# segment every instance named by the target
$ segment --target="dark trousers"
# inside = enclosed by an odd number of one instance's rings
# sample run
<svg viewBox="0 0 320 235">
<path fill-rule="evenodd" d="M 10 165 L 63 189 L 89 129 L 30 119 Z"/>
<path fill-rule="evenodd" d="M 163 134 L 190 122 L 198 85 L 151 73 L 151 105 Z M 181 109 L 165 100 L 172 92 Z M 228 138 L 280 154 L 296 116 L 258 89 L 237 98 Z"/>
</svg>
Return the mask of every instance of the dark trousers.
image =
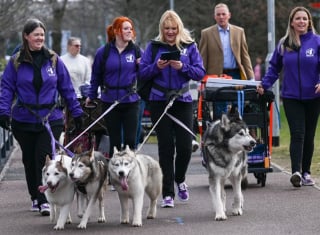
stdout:
<svg viewBox="0 0 320 235">
<path fill-rule="evenodd" d="M 38 188 L 42 183 L 42 169 L 45 164 L 45 160 L 47 155 L 52 156 L 52 149 L 51 140 L 50 136 L 48 132 L 44 127 L 40 132 L 24 131 L 17 130 L 13 128 L 13 134 L 15 138 L 18 142 L 21 148 L 22 152 L 22 160 L 24 167 L 28 190 L 32 200 L 38 199 L 39 205 L 47 202 L 44 194 L 39 192 Z M 56 140 L 58 141 L 63 129 L 63 126 L 54 126 L 50 128 Z"/>
<path fill-rule="evenodd" d="M 320 98 L 308 100 L 283 99 L 283 104 L 286 117 L 288 122 L 290 133 L 290 153 L 292 173 L 296 172 L 300 172 L 304 173 L 306 172 L 310 173 L 310 168 L 312 160 L 314 149 L 314 139 L 319 115 L 320 111 Z"/>
<path fill-rule="evenodd" d="M 135 149 L 136 145 L 136 138 L 138 125 L 139 107 L 139 101 L 132 103 L 121 103 L 114 107 L 105 117 L 106 126 L 109 134 L 110 140 L 110 158 L 113 154 L 113 150 L 114 146 L 119 150 L 120 150 L 127 145 L 132 149 Z M 104 107 L 103 112 L 109 108 L 113 104 L 104 103 Z"/>
<path fill-rule="evenodd" d="M 158 124 L 155 129 L 157 137 L 158 143 L 159 162 L 163 173 L 163 186 L 162 193 L 163 197 L 167 196 L 171 196 L 174 198 L 175 194 L 174 187 L 174 182 L 179 183 L 184 182 L 187 169 L 190 161 L 192 150 L 192 135 L 166 115 L 164 115 Z M 188 103 L 175 101 L 172 106 L 167 112 L 183 123 L 192 131 L 192 103 Z M 157 122 L 164 111 L 167 104 L 166 102 L 160 102 L 152 101 L 150 104 L 151 117 L 153 125 Z"/>
</svg>

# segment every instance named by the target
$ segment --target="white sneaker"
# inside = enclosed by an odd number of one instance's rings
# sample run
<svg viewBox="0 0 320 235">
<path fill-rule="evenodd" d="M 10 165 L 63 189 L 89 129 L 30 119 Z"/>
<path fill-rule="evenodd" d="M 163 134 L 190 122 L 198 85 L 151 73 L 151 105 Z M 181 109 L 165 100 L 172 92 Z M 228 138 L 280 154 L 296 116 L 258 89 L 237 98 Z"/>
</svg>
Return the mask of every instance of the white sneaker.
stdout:
<svg viewBox="0 0 320 235">
<path fill-rule="evenodd" d="M 192 140 L 192 152 L 196 152 L 197 151 L 199 147 L 199 144 L 196 140 Z"/>
<path fill-rule="evenodd" d="M 293 173 L 290 179 L 290 181 L 294 187 L 301 187 L 302 183 L 302 178 L 300 172 L 296 172 L 294 173 Z"/>
</svg>

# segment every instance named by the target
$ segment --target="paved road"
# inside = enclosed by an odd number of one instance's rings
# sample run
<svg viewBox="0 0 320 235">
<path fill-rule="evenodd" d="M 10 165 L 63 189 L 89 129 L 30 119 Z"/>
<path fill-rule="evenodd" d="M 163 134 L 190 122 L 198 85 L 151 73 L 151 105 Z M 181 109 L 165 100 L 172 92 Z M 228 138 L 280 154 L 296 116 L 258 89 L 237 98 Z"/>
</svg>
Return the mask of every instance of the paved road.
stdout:
<svg viewBox="0 0 320 235">
<path fill-rule="evenodd" d="M 75 216 L 75 207 L 72 208 L 73 223 L 69 225 L 62 231 L 54 231 L 48 217 L 43 217 L 37 213 L 28 211 L 30 202 L 27 191 L 21 159 L 21 153 L 19 148 L 15 148 L 6 166 L 0 176 L 0 235 L 57 234 L 66 234 L 70 235 L 77 234 L 102 234 L 161 235 L 178 234 L 182 235 L 223 234 L 268 234 L 272 235 L 283 234 L 320 234 L 320 193 L 318 188 L 309 186 L 297 189 L 292 187 L 289 182 L 289 174 L 274 167 L 275 171 L 267 174 L 266 187 L 258 185 L 253 174 L 249 174 L 249 184 L 248 189 L 244 191 L 245 206 L 243 216 L 230 216 L 232 191 L 229 185 L 227 185 L 227 208 L 228 220 L 218 222 L 213 220 L 213 213 L 209 191 L 207 175 L 201 164 L 199 152 L 194 153 L 188 172 L 187 181 L 190 191 L 190 199 L 187 203 L 175 202 L 175 208 L 158 208 L 157 218 L 153 220 L 143 219 L 143 227 L 135 228 L 128 225 L 120 225 L 119 201 L 115 192 L 108 191 L 105 200 L 107 221 L 104 225 L 96 223 L 97 212 L 96 207 L 85 231 L 80 231 L 76 227 L 80 220 Z M 156 156 L 156 146 L 147 144 L 143 147 L 142 152 Z M 147 198 L 142 212 L 146 213 Z"/>
</svg>

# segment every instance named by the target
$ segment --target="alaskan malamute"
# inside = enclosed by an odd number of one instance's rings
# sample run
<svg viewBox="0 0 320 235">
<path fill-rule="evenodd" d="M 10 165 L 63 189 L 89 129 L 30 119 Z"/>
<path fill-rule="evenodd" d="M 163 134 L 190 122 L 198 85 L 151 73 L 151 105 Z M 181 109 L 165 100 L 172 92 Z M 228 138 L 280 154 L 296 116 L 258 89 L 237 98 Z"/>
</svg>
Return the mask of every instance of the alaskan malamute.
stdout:
<svg viewBox="0 0 320 235">
<path fill-rule="evenodd" d="M 252 150 L 256 143 L 255 139 L 250 134 L 247 126 L 244 121 L 240 119 L 239 115 L 235 115 L 229 118 L 224 113 L 221 118 L 222 119 L 209 124 L 203 138 L 203 153 L 206 164 L 206 168 L 209 174 L 209 187 L 212 199 L 213 206 L 215 213 L 215 220 L 227 220 L 226 209 L 226 196 L 224 188 L 225 182 L 228 178 L 231 182 L 234 194 L 234 198 L 232 214 L 235 215 L 242 215 L 243 211 L 243 195 L 241 189 L 241 182 L 247 175 L 247 152 Z"/>
<path fill-rule="evenodd" d="M 121 207 L 121 215 L 120 222 L 123 224 L 129 224 L 129 214 L 128 201 L 130 197 L 133 202 L 133 217 L 132 226 L 138 227 L 142 226 L 142 214 L 144 191 L 150 197 L 150 203 L 147 215 L 148 220 L 156 217 L 156 212 L 157 200 L 162 190 L 162 172 L 158 162 L 151 157 L 143 154 L 135 154 L 127 145 L 125 150 L 120 152 L 114 147 L 114 154 L 109 163 L 109 169 L 111 184 L 113 184 L 119 196 Z"/>
</svg>

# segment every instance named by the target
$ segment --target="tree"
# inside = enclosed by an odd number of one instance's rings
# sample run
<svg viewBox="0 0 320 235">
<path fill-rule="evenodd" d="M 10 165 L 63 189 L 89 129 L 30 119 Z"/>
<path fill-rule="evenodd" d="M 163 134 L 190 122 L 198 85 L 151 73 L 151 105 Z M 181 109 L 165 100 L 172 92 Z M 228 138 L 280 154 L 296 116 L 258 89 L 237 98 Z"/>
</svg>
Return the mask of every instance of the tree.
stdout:
<svg viewBox="0 0 320 235">
<path fill-rule="evenodd" d="M 48 1 L 52 8 L 53 17 L 52 24 L 52 29 L 51 33 L 52 41 L 52 48 L 56 53 L 60 54 L 61 52 L 61 48 L 62 28 L 62 22 L 68 0 L 61 0 L 63 1 L 57 0 L 50 0 Z"/>
</svg>

